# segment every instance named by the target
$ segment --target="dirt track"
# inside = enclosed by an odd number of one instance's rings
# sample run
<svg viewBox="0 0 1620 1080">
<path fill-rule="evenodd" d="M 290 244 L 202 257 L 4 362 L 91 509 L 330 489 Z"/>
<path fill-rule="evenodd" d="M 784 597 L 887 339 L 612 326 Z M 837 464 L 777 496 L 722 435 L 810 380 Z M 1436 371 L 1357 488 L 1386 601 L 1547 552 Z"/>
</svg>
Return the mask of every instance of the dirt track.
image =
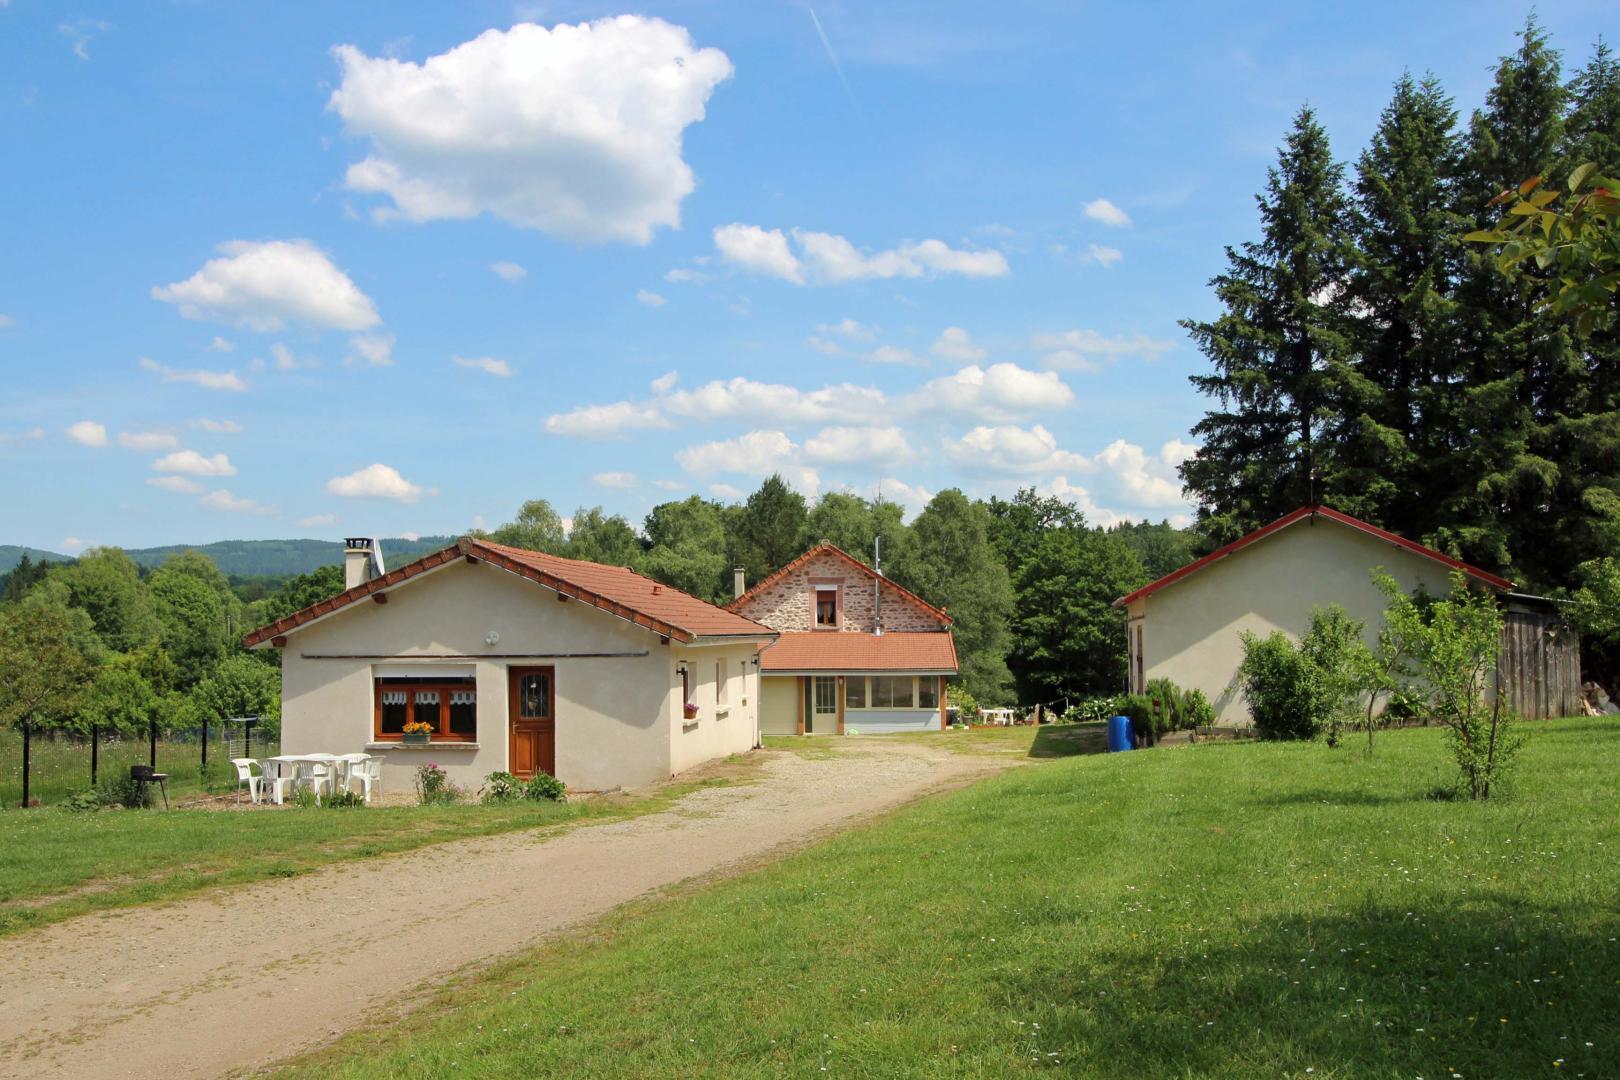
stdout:
<svg viewBox="0 0 1620 1080">
<path fill-rule="evenodd" d="M 278 883 L 216 891 L 170 905 L 85 916 L 6 940 L 0 952 L 0 1077 L 202 1077 L 266 1064 L 328 1041 L 380 1007 L 403 1006 L 446 974 L 511 953 L 645 894 L 693 877 L 739 869 L 942 787 L 953 786 L 1014 763 L 931 748 L 874 742 L 853 744 L 835 756 L 809 758 L 786 752 L 765 752 L 763 781 L 697 792 L 657 815 L 575 829 L 540 841 L 529 832 L 441 844 L 403 855 L 367 860 Z"/>
</svg>

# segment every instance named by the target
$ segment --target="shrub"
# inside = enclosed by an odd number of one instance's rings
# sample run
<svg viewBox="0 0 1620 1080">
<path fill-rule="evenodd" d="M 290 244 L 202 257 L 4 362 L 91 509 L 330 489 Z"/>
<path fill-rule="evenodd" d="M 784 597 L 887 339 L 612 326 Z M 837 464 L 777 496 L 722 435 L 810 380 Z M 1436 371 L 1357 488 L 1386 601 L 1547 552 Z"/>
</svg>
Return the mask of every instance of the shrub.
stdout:
<svg viewBox="0 0 1620 1080">
<path fill-rule="evenodd" d="M 497 771 L 486 775 L 485 786 L 480 789 L 481 801 L 487 804 L 509 802 L 524 797 L 524 784 L 509 772 Z"/>
<path fill-rule="evenodd" d="M 1064 719 L 1075 722 L 1105 722 L 1114 715 L 1120 715 L 1119 709 L 1121 699 L 1119 695 L 1085 697 L 1070 704 L 1064 714 Z"/>
<path fill-rule="evenodd" d="M 1183 703 L 1186 725 L 1190 729 L 1213 726 L 1216 719 L 1215 710 L 1201 689 L 1191 689 L 1184 694 Z"/>
<path fill-rule="evenodd" d="M 544 772 L 538 772 L 524 785 L 523 798 L 532 801 L 549 801 L 560 802 L 565 800 L 566 786 L 554 776 Z"/>
<path fill-rule="evenodd" d="M 93 812 L 101 810 L 106 805 L 103 801 L 100 793 L 96 788 L 72 793 L 59 804 L 65 809 L 72 812 Z"/>
<path fill-rule="evenodd" d="M 1316 699 L 1314 706 L 1329 747 L 1337 746 L 1341 728 L 1358 723 L 1363 694 L 1375 689 L 1371 676 L 1378 666 L 1363 640 L 1365 623 L 1350 618 L 1341 606 L 1333 604 L 1312 610 L 1310 626 L 1299 646 L 1300 656 L 1313 670 Z"/>
<path fill-rule="evenodd" d="M 1238 670 L 1237 681 L 1249 705 L 1258 734 L 1262 739 L 1293 740 L 1314 738 L 1325 725 L 1317 670 L 1287 636 L 1278 630 L 1263 639 L 1245 630 L 1242 636 L 1244 658 Z"/>
<path fill-rule="evenodd" d="M 127 775 L 116 775 L 100 782 L 95 789 L 103 807 L 119 807 L 129 809 L 143 809 L 151 806 L 152 796 L 151 785 L 138 785 Z"/>
<path fill-rule="evenodd" d="M 451 783 L 446 772 L 436 764 L 428 763 L 419 767 L 416 771 L 415 785 L 420 804 L 425 805 L 441 805 L 454 803 L 461 799 L 464 793 L 459 787 Z"/>
<path fill-rule="evenodd" d="M 364 798 L 361 794 L 351 790 L 345 789 L 331 794 L 321 801 L 320 805 L 325 808 L 342 809 L 360 808 L 365 806 Z"/>
<path fill-rule="evenodd" d="M 1143 694 L 1125 694 L 1118 699 L 1118 712 L 1114 715 L 1123 715 L 1130 719 L 1134 739 L 1139 746 L 1151 746 L 1155 740 L 1153 728 L 1153 709 L 1152 700 Z"/>
</svg>

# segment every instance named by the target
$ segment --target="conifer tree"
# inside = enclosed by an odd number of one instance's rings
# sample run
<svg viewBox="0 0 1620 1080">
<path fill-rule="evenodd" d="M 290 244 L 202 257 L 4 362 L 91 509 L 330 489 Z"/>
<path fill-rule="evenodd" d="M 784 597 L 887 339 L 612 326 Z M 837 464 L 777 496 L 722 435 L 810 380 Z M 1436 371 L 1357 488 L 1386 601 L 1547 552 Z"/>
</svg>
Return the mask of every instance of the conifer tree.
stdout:
<svg viewBox="0 0 1620 1080">
<path fill-rule="evenodd" d="M 1325 132 L 1308 106 L 1299 111 L 1263 193 L 1257 197 L 1262 226 L 1260 240 L 1227 249 L 1228 268 L 1211 282 L 1225 311 L 1213 321 L 1182 323 L 1214 366 L 1214 374 L 1190 377 L 1196 388 L 1217 402 L 1194 429 L 1203 449 L 1181 467 L 1182 480 L 1199 505 L 1199 527 L 1211 543 L 1222 544 L 1298 506 L 1328 496 L 1315 482 L 1316 469 L 1331 475 L 1330 463 L 1319 460 L 1318 436 L 1334 421 L 1335 387 L 1344 377 L 1350 349 L 1347 327 L 1347 287 L 1351 253 L 1341 166 L 1333 161 Z"/>
<path fill-rule="evenodd" d="M 1611 176 L 1620 171 L 1620 62 L 1600 36 L 1587 65 L 1578 72 L 1567 87 L 1571 107 L 1565 126 L 1564 167 L 1557 170 L 1557 177 L 1562 178 L 1579 165 L 1588 162 L 1596 163 L 1602 175 Z"/>
</svg>

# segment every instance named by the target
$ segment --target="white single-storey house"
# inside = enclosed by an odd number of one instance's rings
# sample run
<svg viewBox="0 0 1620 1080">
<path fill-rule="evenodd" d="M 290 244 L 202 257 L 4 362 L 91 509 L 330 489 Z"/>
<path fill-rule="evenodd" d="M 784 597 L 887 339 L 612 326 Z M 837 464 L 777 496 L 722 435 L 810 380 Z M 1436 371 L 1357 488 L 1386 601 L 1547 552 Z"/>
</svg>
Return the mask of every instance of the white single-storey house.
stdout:
<svg viewBox="0 0 1620 1080">
<path fill-rule="evenodd" d="M 1313 608 L 1337 604 L 1366 626 L 1367 643 L 1374 646 L 1387 602 L 1370 579 L 1374 568 L 1384 568 L 1408 595 L 1421 589 L 1438 598 L 1449 593 L 1454 571 L 1502 597 L 1510 633 L 1504 634 L 1504 657 L 1527 673 L 1514 679 L 1516 699 L 1530 691 L 1529 669 L 1538 669 L 1537 678 L 1561 685 L 1570 662 L 1571 638 L 1558 642 L 1556 620 L 1547 615 L 1547 602 L 1515 593 L 1513 582 L 1329 508 L 1316 506 L 1301 508 L 1115 601 L 1126 610 L 1130 691 L 1139 693 L 1152 678 L 1167 677 L 1182 688 L 1203 690 L 1222 724 L 1246 724 L 1251 720 L 1247 704 L 1232 686 L 1243 657 L 1241 634 L 1247 630 L 1263 637 L 1278 629 L 1297 639 L 1308 629 Z M 1557 702 L 1537 705 L 1533 695 L 1521 708 L 1527 715 L 1557 713 Z"/>
<path fill-rule="evenodd" d="M 825 540 L 745 592 L 738 578 L 738 596 L 726 608 L 778 632 L 777 639 L 760 653 L 760 724 L 764 734 L 812 734 L 881 733 L 943 729 L 946 721 L 947 697 L 946 680 L 958 672 L 950 616 Z"/>
<path fill-rule="evenodd" d="M 778 636 L 768 627 L 620 567 L 572 560 L 465 537 L 456 544 L 385 573 L 373 540 L 350 539 L 346 549 L 346 591 L 246 635 L 245 646 L 282 651 L 282 750 L 287 754 L 364 752 L 382 756 L 384 788 L 410 786 L 416 765 L 431 761 L 445 768 L 454 783 L 476 790 L 490 772 L 507 771 L 522 778 L 547 771 L 575 790 L 604 790 L 647 783 L 758 745 L 758 650 Z M 432 729 L 428 747 L 405 745 L 406 724 L 425 723 Z"/>
</svg>

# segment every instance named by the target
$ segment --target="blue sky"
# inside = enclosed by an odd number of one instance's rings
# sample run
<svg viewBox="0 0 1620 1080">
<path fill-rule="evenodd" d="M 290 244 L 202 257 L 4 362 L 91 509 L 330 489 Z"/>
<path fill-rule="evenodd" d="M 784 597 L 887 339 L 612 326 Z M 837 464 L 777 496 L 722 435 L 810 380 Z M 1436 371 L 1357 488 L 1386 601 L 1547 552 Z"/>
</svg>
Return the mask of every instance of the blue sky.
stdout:
<svg viewBox="0 0 1620 1080">
<path fill-rule="evenodd" d="M 1202 406 L 1185 379 L 1203 363 L 1175 322 L 1209 315 L 1223 247 L 1254 235 L 1253 195 L 1296 108 L 1313 103 L 1346 161 L 1359 152 L 1402 69 L 1435 71 L 1465 111 L 1479 103 L 1526 10 L 1517 4 L 815 4 L 381 4 L 56 3 L 0 0 L 0 198 L 0 504 L 9 508 L 0 540 L 61 550 L 248 537 L 451 532 L 506 520 L 524 498 L 546 497 L 563 511 L 597 503 L 638 521 L 654 503 L 696 491 L 732 499 L 777 469 L 804 492 L 877 491 L 913 506 L 948 485 L 986 496 L 1030 483 L 1079 501 L 1097 521 L 1185 516 L 1173 474 Z M 1584 62 L 1607 5 L 1571 1 L 1539 13 L 1570 66 Z"/>
</svg>

